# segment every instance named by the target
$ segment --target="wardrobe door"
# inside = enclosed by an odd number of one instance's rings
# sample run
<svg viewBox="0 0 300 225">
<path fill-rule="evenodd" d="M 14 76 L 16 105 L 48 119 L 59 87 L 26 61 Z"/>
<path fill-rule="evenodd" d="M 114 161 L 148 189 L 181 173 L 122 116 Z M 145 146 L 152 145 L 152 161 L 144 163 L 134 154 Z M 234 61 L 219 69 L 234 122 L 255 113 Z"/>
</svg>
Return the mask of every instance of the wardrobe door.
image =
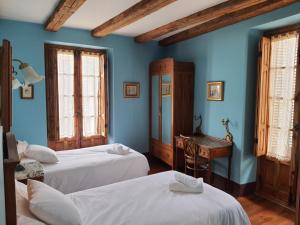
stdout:
<svg viewBox="0 0 300 225">
<path fill-rule="evenodd" d="M 160 102 L 160 76 L 158 75 L 152 75 L 151 78 L 151 112 L 151 135 L 152 139 L 154 139 L 159 140 L 160 138 Z"/>
<path fill-rule="evenodd" d="M 171 84 L 172 80 L 171 75 L 163 74 L 161 80 L 162 78 L 161 85 L 161 100 L 162 104 L 161 108 L 162 118 L 162 143 L 165 144 L 171 144 L 172 136 L 171 125 L 172 127 L 172 107 L 171 88 Z"/>
</svg>

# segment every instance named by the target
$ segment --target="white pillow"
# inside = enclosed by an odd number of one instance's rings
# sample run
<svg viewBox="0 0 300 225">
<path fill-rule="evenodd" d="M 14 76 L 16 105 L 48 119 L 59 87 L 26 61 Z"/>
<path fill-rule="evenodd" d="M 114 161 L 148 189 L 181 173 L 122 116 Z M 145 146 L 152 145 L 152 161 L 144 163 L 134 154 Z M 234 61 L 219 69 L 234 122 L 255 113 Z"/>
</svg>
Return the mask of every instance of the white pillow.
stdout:
<svg viewBox="0 0 300 225">
<path fill-rule="evenodd" d="M 38 161 L 44 163 L 56 163 L 59 161 L 56 155 L 56 152 L 53 150 L 47 147 L 39 145 L 29 145 L 25 151 L 24 154 L 26 157 L 37 160 Z"/>
<path fill-rule="evenodd" d="M 56 190 L 49 186 L 41 182 L 29 179 L 27 185 L 29 204 L 30 211 L 37 217 L 41 220 L 48 224 L 53 225 L 81 225 L 81 220 L 79 212 L 75 205 L 69 197 Z"/>
<path fill-rule="evenodd" d="M 24 151 L 25 152 L 28 146 L 28 143 L 26 141 L 22 141 L 18 140 L 17 145 L 17 149 L 20 160 L 24 155 Z"/>
<path fill-rule="evenodd" d="M 16 193 L 16 204 L 17 220 L 17 224 L 22 225 L 45 225 L 44 223 L 40 221 L 36 218 L 34 216 L 29 210 L 29 204 L 26 185 L 17 181 L 15 181 Z"/>
</svg>

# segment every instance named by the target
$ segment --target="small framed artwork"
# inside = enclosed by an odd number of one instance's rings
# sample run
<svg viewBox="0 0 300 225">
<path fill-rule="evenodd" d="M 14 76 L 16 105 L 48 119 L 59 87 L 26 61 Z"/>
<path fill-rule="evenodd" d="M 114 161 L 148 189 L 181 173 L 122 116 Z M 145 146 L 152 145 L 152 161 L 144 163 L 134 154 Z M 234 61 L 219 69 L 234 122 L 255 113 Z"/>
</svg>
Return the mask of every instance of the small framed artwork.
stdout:
<svg viewBox="0 0 300 225">
<path fill-rule="evenodd" d="M 20 88 L 21 98 L 22 99 L 33 99 L 34 97 L 34 86 L 31 84 Z"/>
<path fill-rule="evenodd" d="M 138 82 L 124 82 L 123 85 L 123 92 L 124 98 L 139 98 L 140 96 L 140 83 Z"/>
<path fill-rule="evenodd" d="M 216 81 L 212 82 L 211 81 L 207 82 L 207 100 L 212 101 L 223 101 L 224 99 L 224 82 L 222 81 Z"/>
<path fill-rule="evenodd" d="M 163 82 L 162 85 L 162 96 L 170 96 L 171 94 L 171 83 L 169 82 Z"/>
</svg>

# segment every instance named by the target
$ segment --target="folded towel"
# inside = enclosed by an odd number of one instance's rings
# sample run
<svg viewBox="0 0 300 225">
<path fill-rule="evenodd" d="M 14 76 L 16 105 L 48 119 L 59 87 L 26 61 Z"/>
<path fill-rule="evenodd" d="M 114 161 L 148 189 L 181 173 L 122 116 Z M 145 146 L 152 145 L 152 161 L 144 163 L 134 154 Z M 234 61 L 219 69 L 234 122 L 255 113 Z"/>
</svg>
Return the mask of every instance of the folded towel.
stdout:
<svg viewBox="0 0 300 225">
<path fill-rule="evenodd" d="M 195 178 L 182 173 L 176 172 L 174 176 L 176 181 L 177 181 L 185 185 L 190 187 L 194 187 L 198 185 L 198 179 Z"/>
<path fill-rule="evenodd" d="M 117 144 L 119 145 L 115 145 L 111 148 L 107 150 L 107 153 L 112 154 L 125 155 L 129 153 L 130 151 L 128 147 L 126 147 L 126 148 L 121 145 Z"/>
<path fill-rule="evenodd" d="M 192 187 L 187 186 L 182 183 L 175 181 L 171 182 L 170 182 L 169 186 L 169 190 L 174 192 L 178 192 L 195 193 L 202 193 L 204 191 L 203 189 L 203 185 L 204 184 L 200 185 L 200 181 L 198 186 Z M 201 178 L 198 179 L 202 179 L 202 183 L 203 181 L 203 179 Z"/>
</svg>

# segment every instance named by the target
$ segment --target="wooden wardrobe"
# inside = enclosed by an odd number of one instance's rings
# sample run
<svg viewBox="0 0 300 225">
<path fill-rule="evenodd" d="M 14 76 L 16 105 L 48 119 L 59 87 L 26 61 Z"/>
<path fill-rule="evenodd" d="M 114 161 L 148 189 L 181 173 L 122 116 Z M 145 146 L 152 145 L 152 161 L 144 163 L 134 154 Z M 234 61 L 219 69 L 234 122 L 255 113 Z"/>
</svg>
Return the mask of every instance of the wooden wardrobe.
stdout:
<svg viewBox="0 0 300 225">
<path fill-rule="evenodd" d="M 165 162 L 173 168 L 174 162 L 174 136 L 182 134 L 188 135 L 193 133 L 193 114 L 194 92 L 194 64 L 191 62 L 178 62 L 171 58 L 167 58 L 161 60 L 155 61 L 150 64 L 150 150 L 151 154 Z"/>
</svg>

